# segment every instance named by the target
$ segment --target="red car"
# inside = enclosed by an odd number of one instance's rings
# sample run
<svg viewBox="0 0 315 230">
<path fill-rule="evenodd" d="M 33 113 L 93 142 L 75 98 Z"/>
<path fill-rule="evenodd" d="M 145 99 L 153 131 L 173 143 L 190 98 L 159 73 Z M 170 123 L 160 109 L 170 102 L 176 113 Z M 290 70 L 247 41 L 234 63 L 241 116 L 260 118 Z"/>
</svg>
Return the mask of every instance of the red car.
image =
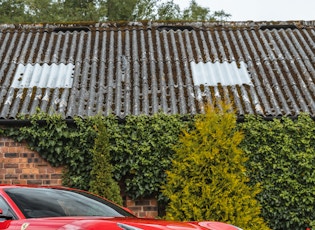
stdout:
<svg viewBox="0 0 315 230">
<path fill-rule="evenodd" d="M 231 225 L 218 222 L 210 222 L 206 221 L 200 222 L 180 222 L 151 219 L 138 218 L 127 210 L 107 200 L 84 191 L 62 187 L 39 187 L 0 185 L 0 229 L 17 230 L 84 230 L 100 230 L 104 229 L 113 230 L 204 230 L 208 229 L 217 230 L 239 230 L 241 229 Z"/>
</svg>

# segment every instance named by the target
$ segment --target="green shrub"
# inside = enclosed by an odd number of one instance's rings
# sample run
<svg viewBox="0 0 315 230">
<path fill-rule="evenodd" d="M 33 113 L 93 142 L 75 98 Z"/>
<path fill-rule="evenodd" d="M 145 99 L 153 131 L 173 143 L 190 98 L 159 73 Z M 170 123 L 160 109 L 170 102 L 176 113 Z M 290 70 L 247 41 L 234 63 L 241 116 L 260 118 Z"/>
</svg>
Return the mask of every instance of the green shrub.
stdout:
<svg viewBox="0 0 315 230">
<path fill-rule="evenodd" d="M 110 162 L 111 157 L 110 156 L 110 149 L 108 133 L 101 117 L 97 117 L 95 128 L 97 131 L 97 136 L 95 140 L 94 145 L 92 152 L 93 156 L 92 165 L 92 169 L 90 175 L 89 191 L 93 193 L 107 198 L 121 205 L 122 205 L 122 198 L 120 195 L 120 189 L 117 183 L 113 178 L 112 171 L 113 173 L 113 167 Z"/>
<path fill-rule="evenodd" d="M 261 182 L 262 186 L 262 192 L 257 196 L 263 208 L 262 213 L 263 217 L 269 220 L 270 227 L 275 230 L 279 229 L 304 229 L 311 226 L 315 217 L 314 206 L 315 208 L 315 123 L 307 114 L 301 114 L 296 121 L 288 118 L 276 119 L 272 121 L 265 121 L 259 118 L 251 116 L 247 117 L 246 122 L 240 124 L 246 135 L 245 139 L 243 140 L 242 147 L 250 158 L 247 165 L 252 182 Z"/>
<path fill-rule="evenodd" d="M 234 113 L 229 112 L 229 106 L 222 105 L 223 111 L 210 107 L 206 109 L 206 114 L 196 118 L 195 129 L 189 132 L 185 132 L 180 138 L 177 146 L 174 147 L 175 153 L 172 167 L 167 173 L 167 183 L 163 188 L 163 194 L 170 199 L 166 211 L 166 218 L 180 220 L 213 220 L 231 223 L 245 229 L 268 229 L 260 215 L 260 206 L 255 197 L 260 191 L 258 186 L 249 187 L 247 184 L 249 178 L 245 175 L 246 169 L 244 165 L 246 158 L 242 151 L 238 146 L 243 138 L 242 133 L 236 130 L 236 117 Z"/>
</svg>

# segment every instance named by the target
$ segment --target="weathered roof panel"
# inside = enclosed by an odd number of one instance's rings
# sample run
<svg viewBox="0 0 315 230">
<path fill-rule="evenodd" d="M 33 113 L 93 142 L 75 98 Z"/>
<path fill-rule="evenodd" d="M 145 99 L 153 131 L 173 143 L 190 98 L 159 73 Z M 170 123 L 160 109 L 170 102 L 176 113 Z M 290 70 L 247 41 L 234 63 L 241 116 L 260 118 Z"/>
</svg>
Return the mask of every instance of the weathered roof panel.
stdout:
<svg viewBox="0 0 315 230">
<path fill-rule="evenodd" d="M 252 84 L 249 73 L 248 73 L 246 64 L 242 60 L 238 64 L 235 62 L 228 63 L 226 61 L 221 63 L 217 62 L 212 63 L 212 62 L 203 63 L 203 62 L 198 63 L 192 62 L 190 63 L 191 65 L 192 74 L 194 85 L 202 85 L 215 86 L 220 84 L 224 86 L 240 85 L 244 84 L 248 84 L 248 85 Z"/>
<path fill-rule="evenodd" d="M 70 63 L 66 65 L 62 63 L 58 64 L 54 63 L 50 65 L 46 64 L 41 65 L 37 63 L 33 65 L 31 64 L 22 65 L 24 64 L 18 64 L 11 87 L 14 88 L 31 88 L 35 87 L 44 88 L 71 88 L 73 83 L 73 73 L 74 65 Z"/>
<path fill-rule="evenodd" d="M 130 114 L 136 115 L 143 114 L 151 115 L 160 111 L 169 114 L 194 114 L 203 112 L 205 104 L 224 100 L 232 102 L 240 116 L 247 114 L 258 114 L 264 116 L 281 116 L 286 115 L 295 116 L 305 111 L 315 117 L 315 21 L 306 22 L 264 22 L 194 23 L 164 23 L 154 22 L 79 24 L 11 25 L 0 25 L 0 118 L 5 119 L 15 118 L 19 114 L 34 114 L 37 108 L 49 113 L 60 113 L 66 118 L 92 116 L 100 113 L 105 115 L 114 114 L 122 118 Z M 201 78 L 216 79 L 215 83 L 203 84 L 194 82 L 194 63 L 203 63 L 208 67 L 221 63 L 225 63 L 213 71 L 203 71 Z M 21 66 L 37 68 L 28 78 L 29 85 L 16 83 Z M 54 68 L 60 66 L 68 66 L 72 77 L 66 84 L 62 83 L 65 79 L 65 69 L 59 74 Z M 234 79 L 239 73 L 240 69 L 249 76 L 250 82 L 245 83 Z M 51 85 L 37 84 L 41 78 L 51 80 Z M 227 69 L 234 63 L 239 69 Z"/>
</svg>

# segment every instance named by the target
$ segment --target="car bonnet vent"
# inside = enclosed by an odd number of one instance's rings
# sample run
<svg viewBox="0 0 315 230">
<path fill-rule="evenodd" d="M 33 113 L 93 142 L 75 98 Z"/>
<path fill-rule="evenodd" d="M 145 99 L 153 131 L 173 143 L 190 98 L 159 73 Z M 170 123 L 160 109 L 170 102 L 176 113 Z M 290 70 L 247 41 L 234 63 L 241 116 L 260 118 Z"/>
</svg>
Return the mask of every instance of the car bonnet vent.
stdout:
<svg viewBox="0 0 315 230">
<path fill-rule="evenodd" d="M 195 29 L 191 26 L 158 26 L 157 29 L 159 31 L 166 31 L 175 30 L 173 31 L 179 30 L 183 31 L 186 30 L 191 31 Z"/>
<path fill-rule="evenodd" d="M 69 32 L 75 32 L 75 31 L 79 32 L 83 31 L 84 32 L 89 32 L 90 30 L 90 28 L 88 27 L 56 27 L 58 28 L 54 28 L 53 31 L 54 32 L 58 33 L 59 32 L 64 32 L 62 33 Z"/>
<path fill-rule="evenodd" d="M 260 29 L 263 30 L 270 30 L 274 29 L 278 30 L 283 29 L 297 29 L 297 26 L 292 24 L 290 25 L 282 24 L 279 24 L 275 25 L 264 25 L 260 26 Z"/>
</svg>

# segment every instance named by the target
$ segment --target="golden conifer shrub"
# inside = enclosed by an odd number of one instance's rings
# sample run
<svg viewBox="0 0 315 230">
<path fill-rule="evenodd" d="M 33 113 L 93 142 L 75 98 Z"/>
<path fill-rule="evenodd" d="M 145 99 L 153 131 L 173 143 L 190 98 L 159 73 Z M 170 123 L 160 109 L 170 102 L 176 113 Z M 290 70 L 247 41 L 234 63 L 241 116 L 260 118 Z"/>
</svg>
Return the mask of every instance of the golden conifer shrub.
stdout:
<svg viewBox="0 0 315 230">
<path fill-rule="evenodd" d="M 167 173 L 167 181 L 162 189 L 162 193 L 170 200 L 166 209 L 166 218 L 173 220 L 198 221 L 205 220 L 220 221 L 233 224 L 244 229 L 259 230 L 269 229 L 260 215 L 261 211 L 261 207 L 255 197 L 260 191 L 259 184 L 254 187 L 249 187 L 247 183 L 249 180 L 246 174 L 245 162 L 247 158 L 239 147 L 240 142 L 243 140 L 243 134 L 236 127 L 236 115 L 231 109 L 230 105 L 223 104 L 216 108 L 210 106 L 206 108 L 205 113 L 196 117 L 195 124 L 195 129 L 185 132 L 180 136 L 178 144 L 174 147 L 175 155 L 172 162 L 172 167 Z"/>
</svg>

